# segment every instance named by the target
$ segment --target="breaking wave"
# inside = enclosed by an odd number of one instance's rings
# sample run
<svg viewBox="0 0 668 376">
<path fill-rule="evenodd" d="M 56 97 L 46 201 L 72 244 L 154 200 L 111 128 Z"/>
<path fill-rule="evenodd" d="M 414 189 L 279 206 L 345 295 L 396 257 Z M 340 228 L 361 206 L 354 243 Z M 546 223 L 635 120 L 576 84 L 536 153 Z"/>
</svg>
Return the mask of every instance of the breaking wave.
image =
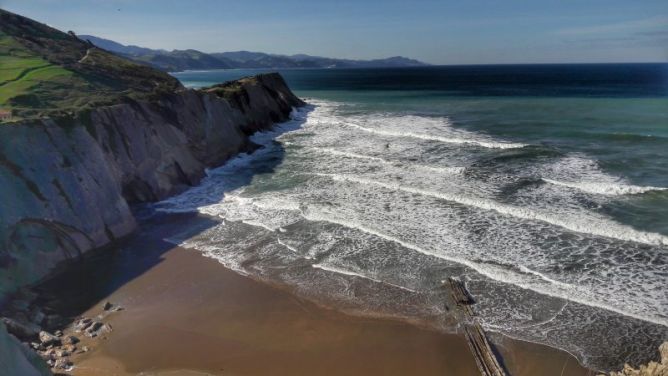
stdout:
<svg viewBox="0 0 668 376">
<path fill-rule="evenodd" d="M 447 270 L 457 270 L 481 286 L 476 292 L 484 298 L 476 305 L 486 326 L 523 338 L 559 346 L 585 357 L 592 342 L 606 341 L 605 333 L 573 335 L 561 340 L 553 334 L 564 328 L 578 328 L 594 314 L 579 307 L 605 312 L 604 317 L 631 317 L 635 326 L 649 325 L 650 331 L 668 327 L 668 297 L 665 293 L 665 266 L 668 262 L 668 236 L 623 224 L 598 209 L 616 200 L 637 198 L 648 192 L 667 190 L 661 187 L 639 186 L 606 172 L 596 161 L 581 153 L 526 153 L 514 160 L 503 159 L 525 144 L 458 129 L 449 118 L 385 113 L 346 114 L 341 103 L 313 101 L 314 107 L 293 113 L 293 121 L 251 138 L 264 147 L 250 155 L 242 155 L 209 173 L 200 186 L 157 204 L 156 209 L 171 212 L 195 211 L 224 221 L 199 237 L 179 242 L 199 250 L 243 274 L 268 276 L 279 272 L 281 280 L 298 286 L 301 291 L 329 291 L 308 273 L 326 273 L 339 279 L 359 279 L 410 295 L 427 296 L 425 312 L 442 312 L 437 289 Z M 376 292 L 366 300 L 386 308 L 392 306 L 392 297 Z M 524 299 L 529 302 L 521 309 L 516 305 Z"/>
</svg>

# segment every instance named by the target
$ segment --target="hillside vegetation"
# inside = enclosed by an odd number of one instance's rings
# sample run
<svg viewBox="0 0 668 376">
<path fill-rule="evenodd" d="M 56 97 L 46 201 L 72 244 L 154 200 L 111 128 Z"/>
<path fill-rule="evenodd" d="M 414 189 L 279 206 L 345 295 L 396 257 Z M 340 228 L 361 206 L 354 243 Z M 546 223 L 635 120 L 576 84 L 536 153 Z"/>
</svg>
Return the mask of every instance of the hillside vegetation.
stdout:
<svg viewBox="0 0 668 376">
<path fill-rule="evenodd" d="M 161 71 L 117 56 L 81 40 L 71 33 L 65 33 L 27 18 L 0 9 L 0 109 L 10 110 L 15 119 L 35 117 L 66 115 L 100 105 L 117 103 L 131 99 L 143 99 L 182 88 L 178 80 Z"/>
</svg>

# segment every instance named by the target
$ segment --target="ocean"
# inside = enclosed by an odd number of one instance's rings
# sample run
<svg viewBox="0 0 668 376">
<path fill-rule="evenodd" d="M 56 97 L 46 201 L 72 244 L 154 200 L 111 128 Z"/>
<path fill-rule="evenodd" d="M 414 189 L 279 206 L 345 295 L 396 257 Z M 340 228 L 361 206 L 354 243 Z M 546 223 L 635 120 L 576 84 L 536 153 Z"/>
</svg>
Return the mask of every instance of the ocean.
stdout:
<svg viewBox="0 0 668 376">
<path fill-rule="evenodd" d="M 442 331 L 456 331 L 458 324 L 445 304 L 447 292 L 441 282 L 451 276 L 462 278 L 476 300 L 475 309 L 488 331 L 564 349 L 592 368 L 608 370 L 654 358 L 659 344 L 668 338 L 668 64 L 451 66 L 395 69 L 281 70 L 291 89 L 310 104 L 293 112 L 292 119 L 252 138 L 264 148 L 209 171 L 202 184 L 154 206 L 159 210 L 171 212 L 199 212 L 220 222 L 207 230 L 187 229 L 172 241 L 197 250 L 240 273 L 285 286 L 298 295 L 349 313 L 407 320 Z M 257 70 L 225 70 L 174 73 L 188 87 L 201 87 L 261 72 Z"/>
</svg>

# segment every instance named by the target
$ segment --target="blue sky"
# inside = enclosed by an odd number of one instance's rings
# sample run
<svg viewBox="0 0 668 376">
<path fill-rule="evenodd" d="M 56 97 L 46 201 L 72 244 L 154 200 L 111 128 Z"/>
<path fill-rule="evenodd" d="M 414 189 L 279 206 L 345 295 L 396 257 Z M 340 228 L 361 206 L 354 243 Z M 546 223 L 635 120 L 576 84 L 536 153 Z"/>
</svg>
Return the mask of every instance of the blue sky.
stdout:
<svg viewBox="0 0 668 376">
<path fill-rule="evenodd" d="M 347 0 L 325 1 L 275 0 L 180 0 L 0 0 L 0 7 L 35 19 L 63 30 L 72 30 L 80 34 L 91 34 L 124 43 L 154 48 L 175 49 L 193 48 L 206 52 L 249 50 L 283 54 L 306 53 L 316 55 L 349 58 L 373 58 L 402 55 L 437 64 L 456 64 L 668 61 L 668 0 L 565 0 L 559 1 L 537 0 L 518 1 L 512 0 L 415 0 L 395 1 Z"/>
</svg>

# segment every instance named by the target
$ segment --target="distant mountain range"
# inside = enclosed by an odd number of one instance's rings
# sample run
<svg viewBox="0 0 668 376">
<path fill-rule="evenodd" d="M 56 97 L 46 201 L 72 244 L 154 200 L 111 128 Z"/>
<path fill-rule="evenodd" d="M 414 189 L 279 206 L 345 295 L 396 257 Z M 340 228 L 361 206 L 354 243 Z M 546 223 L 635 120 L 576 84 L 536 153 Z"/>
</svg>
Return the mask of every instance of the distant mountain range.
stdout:
<svg viewBox="0 0 668 376">
<path fill-rule="evenodd" d="M 193 49 L 168 51 L 160 49 L 153 49 L 131 45 L 124 45 L 114 41 L 89 35 L 77 35 L 80 39 L 89 41 L 98 47 L 119 54 L 136 61 L 145 63 L 166 71 L 175 71 L 209 69 L 254 68 L 358 68 L 381 67 L 413 67 L 430 65 L 419 61 L 400 56 L 391 57 L 383 59 L 365 60 L 338 59 L 301 54 L 291 55 L 281 55 L 258 52 L 242 51 L 215 53 L 204 53 Z"/>
</svg>

